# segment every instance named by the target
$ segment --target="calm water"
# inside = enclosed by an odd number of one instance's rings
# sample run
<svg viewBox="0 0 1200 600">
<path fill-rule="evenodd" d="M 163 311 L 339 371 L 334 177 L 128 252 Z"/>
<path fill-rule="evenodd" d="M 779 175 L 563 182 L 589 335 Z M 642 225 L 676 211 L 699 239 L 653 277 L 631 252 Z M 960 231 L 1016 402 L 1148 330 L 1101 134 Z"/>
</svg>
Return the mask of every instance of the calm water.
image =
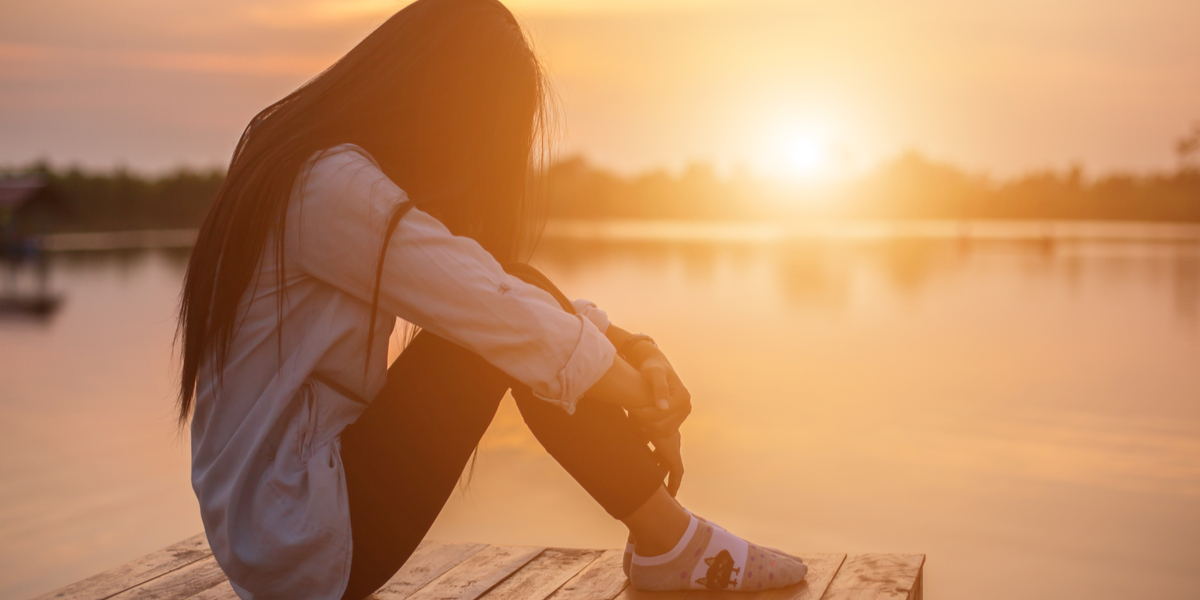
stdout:
<svg viewBox="0 0 1200 600">
<path fill-rule="evenodd" d="M 930 598 L 1200 598 L 1200 369 L 1200 245 L 1148 228 L 1153 241 L 1016 241 L 994 234 L 972 243 L 925 230 L 896 237 L 883 230 L 795 235 L 769 228 L 642 227 L 615 231 L 572 230 L 544 244 L 537 263 L 570 295 L 596 300 L 624 328 L 654 334 L 692 390 L 697 408 L 684 428 L 687 469 L 681 498 L 689 507 L 756 541 L 796 551 L 927 552 L 927 586 Z M 201 530 L 188 480 L 187 444 L 171 428 L 172 314 L 183 267 L 179 252 L 55 254 L 51 282 L 67 298 L 62 310 L 49 322 L 0 320 L 0 526 L 0 598 L 28 598 L 166 545 Z M 486 437 L 474 479 L 447 507 L 430 537 L 499 543 L 617 547 L 624 534 L 540 449 L 507 402 Z"/>
</svg>

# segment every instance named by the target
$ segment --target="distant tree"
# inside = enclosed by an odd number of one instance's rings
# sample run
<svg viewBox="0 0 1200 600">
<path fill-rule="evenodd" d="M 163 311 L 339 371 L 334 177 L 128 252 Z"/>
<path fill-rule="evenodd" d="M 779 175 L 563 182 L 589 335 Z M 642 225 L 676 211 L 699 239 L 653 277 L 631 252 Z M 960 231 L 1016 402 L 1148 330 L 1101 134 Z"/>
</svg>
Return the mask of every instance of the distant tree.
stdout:
<svg viewBox="0 0 1200 600">
<path fill-rule="evenodd" d="M 43 228 L 46 232 L 192 228 L 199 227 L 225 175 L 218 170 L 200 172 L 184 169 L 155 178 L 149 178 L 132 173 L 122 167 L 106 173 L 87 172 L 75 167 L 64 171 L 55 170 L 42 160 L 29 167 L 10 171 L 9 175 L 38 174 L 64 203 L 62 214 Z"/>
<path fill-rule="evenodd" d="M 710 165 L 695 162 L 676 174 L 659 168 L 636 175 L 621 175 L 593 165 L 580 156 L 563 158 L 549 167 L 550 216 L 574 219 L 766 219 L 840 216 L 879 219 L 1078 219 L 1200 222 L 1200 125 L 1199 121 L 1174 145 L 1181 164 L 1175 172 L 1152 174 L 1111 173 L 1086 179 L 1079 165 L 1063 171 L 1043 170 L 998 182 L 913 152 L 905 153 L 854 182 L 842 185 L 817 204 L 807 203 L 802 191 L 773 186 L 744 173 L 724 178 Z M 63 214 L 48 224 L 45 231 L 98 231 L 132 229 L 194 228 L 200 225 L 224 177 L 224 172 L 182 170 L 156 177 L 146 177 L 121 169 L 95 173 L 78 169 L 56 170 L 43 160 L 23 169 L 9 170 L 10 174 L 39 174 L 65 204 Z"/>
<path fill-rule="evenodd" d="M 1191 131 L 1186 134 L 1179 139 L 1176 144 L 1176 152 L 1180 162 L 1181 166 L 1187 166 L 1193 156 L 1200 156 L 1200 121 L 1193 123 Z"/>
</svg>

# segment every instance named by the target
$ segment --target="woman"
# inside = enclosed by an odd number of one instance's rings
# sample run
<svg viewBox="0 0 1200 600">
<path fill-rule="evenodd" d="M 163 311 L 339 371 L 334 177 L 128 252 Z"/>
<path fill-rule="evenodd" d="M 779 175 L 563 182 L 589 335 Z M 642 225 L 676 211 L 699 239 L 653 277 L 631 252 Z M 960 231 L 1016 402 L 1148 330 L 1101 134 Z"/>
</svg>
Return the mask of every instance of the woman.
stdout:
<svg viewBox="0 0 1200 600">
<path fill-rule="evenodd" d="M 651 339 L 611 326 L 605 314 L 587 301 L 569 302 L 541 275 L 519 263 L 534 243 L 542 214 L 525 180 L 536 157 L 545 155 L 545 89 L 541 69 L 513 16 L 496 0 L 418 0 L 393 16 L 328 70 L 256 116 L 245 130 L 189 262 L 180 311 L 183 360 L 179 418 L 192 420 L 193 484 L 213 553 L 242 598 L 363 598 L 386 582 L 416 548 L 454 487 L 504 393 L 511 388 L 526 421 L 541 443 L 610 514 L 626 523 L 634 540 L 627 569 L 633 585 L 643 589 L 760 589 L 799 582 L 806 568 L 796 559 L 755 546 L 687 512 L 672 497 L 682 474 L 677 429 L 690 410 L 689 394 Z M 389 369 L 386 344 L 398 316 L 422 328 Z"/>
</svg>

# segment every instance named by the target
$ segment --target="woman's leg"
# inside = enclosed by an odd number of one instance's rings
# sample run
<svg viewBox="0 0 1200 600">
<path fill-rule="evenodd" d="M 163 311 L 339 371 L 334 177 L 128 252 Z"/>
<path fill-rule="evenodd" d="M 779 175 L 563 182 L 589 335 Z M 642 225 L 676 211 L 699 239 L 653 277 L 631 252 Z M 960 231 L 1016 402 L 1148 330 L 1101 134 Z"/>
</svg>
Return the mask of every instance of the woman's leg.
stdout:
<svg viewBox="0 0 1200 600">
<path fill-rule="evenodd" d="M 670 590 L 695 589 L 756 591 L 795 584 L 804 578 L 808 569 L 800 560 L 751 543 L 688 513 L 662 486 L 665 473 L 659 469 L 636 425 L 622 408 L 584 401 L 579 403 L 573 416 L 535 398 L 528 389 L 518 385 L 512 390 L 528 426 L 546 449 L 608 512 L 625 523 L 637 540 L 627 573 L 635 587 L 645 590 Z M 514 274 L 550 292 L 565 309 L 574 312 L 569 302 L 542 274 L 528 267 Z"/>
<path fill-rule="evenodd" d="M 659 467 L 648 446 L 648 441 L 621 407 L 583 400 L 578 404 L 574 415 L 568 415 L 559 407 L 536 398 L 528 386 L 514 384 L 512 391 L 525 422 L 542 445 L 585 490 L 614 518 L 624 520 L 651 498 L 661 486 L 666 473 Z M 575 312 L 570 300 L 541 272 L 526 263 L 505 263 L 504 268 L 511 274 L 550 293 L 566 312 Z"/>
<path fill-rule="evenodd" d="M 377 590 L 400 568 L 422 540 L 454 488 L 462 472 L 512 382 L 509 377 L 473 353 L 424 331 L 408 346 L 389 370 L 387 384 L 355 423 L 342 432 L 342 458 L 347 480 L 353 541 L 350 581 L 343 598 L 357 600 Z M 526 422 L 549 452 L 613 516 L 622 520 L 662 503 L 653 502 L 657 492 L 664 496 L 663 475 L 639 431 L 619 407 L 582 401 L 572 417 L 558 407 L 533 397 L 528 387 L 519 385 L 513 391 Z"/>
<path fill-rule="evenodd" d="M 344 599 L 358 600 L 377 590 L 400 568 L 422 540 L 448 498 L 510 384 L 510 378 L 477 355 L 425 331 L 419 334 L 389 369 L 387 384 L 356 422 L 347 427 L 341 438 L 343 463 L 347 481 L 353 541 L 350 581 Z"/>
<path fill-rule="evenodd" d="M 574 415 L 569 415 L 559 407 L 534 397 L 528 387 L 514 386 L 513 395 L 527 425 L 541 444 L 578 483 L 614 518 L 625 519 L 662 487 L 664 473 L 658 465 L 643 436 L 620 407 L 584 400 L 578 404 Z"/>
<path fill-rule="evenodd" d="M 478 441 L 491 421 L 511 379 L 477 355 L 430 334 L 421 333 L 388 371 L 388 383 L 371 405 L 342 435 L 342 456 L 346 474 L 353 533 L 353 556 L 346 600 L 359 600 L 377 589 L 399 569 L 419 544 L 448 498 Z M 610 514 L 624 521 L 641 538 L 654 538 L 666 546 L 693 543 L 674 530 L 691 526 L 693 519 L 668 495 L 662 485 L 663 474 L 637 428 L 620 408 L 582 401 L 574 416 L 533 397 L 526 387 L 520 386 L 513 391 L 526 421 L 544 446 Z M 642 568 L 641 579 L 650 582 L 664 567 Z M 570 305 L 548 281 L 536 282 L 548 289 L 571 311 Z"/>
</svg>

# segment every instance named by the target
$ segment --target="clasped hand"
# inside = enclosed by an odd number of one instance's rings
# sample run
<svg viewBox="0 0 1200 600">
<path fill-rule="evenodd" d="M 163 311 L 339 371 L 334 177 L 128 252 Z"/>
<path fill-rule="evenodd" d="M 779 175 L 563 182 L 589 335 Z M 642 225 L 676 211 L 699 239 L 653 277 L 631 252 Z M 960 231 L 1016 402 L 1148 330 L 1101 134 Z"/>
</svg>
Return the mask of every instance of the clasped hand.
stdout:
<svg viewBox="0 0 1200 600">
<path fill-rule="evenodd" d="M 586 396 L 600 402 L 620 406 L 627 410 L 654 448 L 655 455 L 660 465 L 667 470 L 667 490 L 673 495 L 678 491 L 683 475 L 679 427 L 691 412 L 690 394 L 665 356 L 652 342 L 642 340 L 625 349 L 624 355 L 617 357 L 603 376 L 588 389 Z M 629 342 L 631 334 L 611 324 L 606 334 L 616 347 L 623 348 Z"/>
<path fill-rule="evenodd" d="M 673 496 L 678 492 L 684 471 L 681 453 L 681 439 L 679 428 L 691 412 L 690 394 L 674 369 L 661 352 L 655 349 L 654 354 L 645 358 L 637 368 L 651 387 L 655 406 L 630 409 L 629 413 L 639 424 L 653 446 L 655 455 L 660 465 L 668 471 L 667 490 Z"/>
</svg>

